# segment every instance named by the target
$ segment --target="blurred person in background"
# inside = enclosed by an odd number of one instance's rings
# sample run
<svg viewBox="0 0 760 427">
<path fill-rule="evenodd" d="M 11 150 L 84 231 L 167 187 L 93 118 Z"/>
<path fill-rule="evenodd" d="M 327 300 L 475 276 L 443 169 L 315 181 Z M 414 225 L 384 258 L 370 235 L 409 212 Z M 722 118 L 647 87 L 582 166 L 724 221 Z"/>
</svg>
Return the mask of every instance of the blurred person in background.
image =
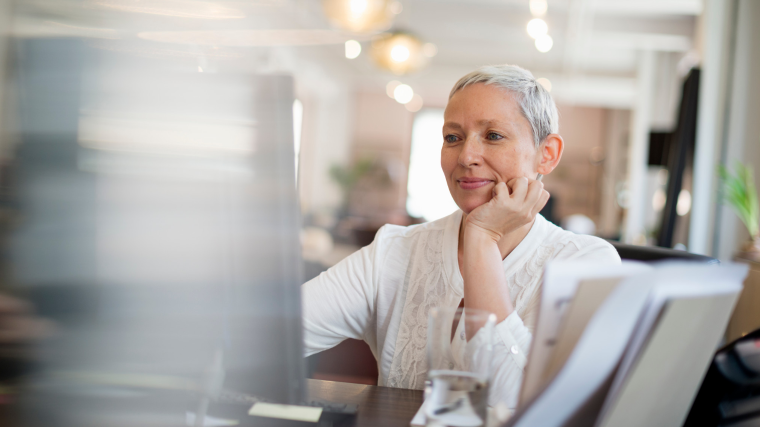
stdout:
<svg viewBox="0 0 760 427">
<path fill-rule="evenodd" d="M 373 242 L 302 286 L 306 354 L 310 355 L 333 347 L 349 337 L 366 341 L 378 362 L 378 385 L 423 390 L 427 374 L 426 339 L 428 312 L 432 307 L 461 307 L 486 310 L 497 315 L 497 340 L 494 350 L 495 375 L 492 380 L 489 404 L 504 402 L 511 410 L 516 406 L 522 375 L 536 321 L 544 264 L 553 259 L 597 260 L 600 264 L 620 264 L 620 258 L 612 246 L 598 237 L 573 234 L 552 224 L 538 214 L 550 197 L 537 176 L 551 173 L 559 163 L 565 143 L 559 134 L 558 113 L 553 99 L 528 71 L 513 65 L 485 66 L 461 78 L 452 89 L 444 115 L 441 166 L 451 194 L 459 209 L 449 216 L 433 222 L 406 227 L 387 225 L 379 230 Z"/>
</svg>

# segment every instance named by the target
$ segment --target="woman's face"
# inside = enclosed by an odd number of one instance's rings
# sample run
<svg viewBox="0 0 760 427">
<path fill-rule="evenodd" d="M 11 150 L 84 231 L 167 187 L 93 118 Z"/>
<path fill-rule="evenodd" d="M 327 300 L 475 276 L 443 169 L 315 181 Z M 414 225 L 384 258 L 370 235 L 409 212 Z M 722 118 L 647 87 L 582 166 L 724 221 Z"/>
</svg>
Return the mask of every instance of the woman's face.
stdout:
<svg viewBox="0 0 760 427">
<path fill-rule="evenodd" d="M 512 178 L 526 177 L 532 180 L 536 178 L 540 152 L 535 148 L 532 129 L 527 119 L 523 116 L 513 95 L 507 90 L 495 86 L 480 83 L 470 85 L 459 91 L 451 98 L 444 113 L 443 144 L 441 155 L 441 164 L 451 195 L 458 206 L 466 213 L 491 200 L 493 187 L 499 182 L 509 182 Z"/>
</svg>

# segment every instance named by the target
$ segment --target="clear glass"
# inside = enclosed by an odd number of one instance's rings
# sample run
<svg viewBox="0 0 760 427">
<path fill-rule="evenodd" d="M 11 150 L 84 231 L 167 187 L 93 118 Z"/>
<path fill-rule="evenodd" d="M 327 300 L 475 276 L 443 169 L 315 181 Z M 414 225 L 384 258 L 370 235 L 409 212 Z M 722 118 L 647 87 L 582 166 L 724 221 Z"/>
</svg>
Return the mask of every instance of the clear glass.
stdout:
<svg viewBox="0 0 760 427">
<path fill-rule="evenodd" d="M 425 412 L 428 426 L 474 427 L 486 425 L 489 385 L 492 372 L 492 357 L 496 318 L 494 314 L 482 310 L 458 308 L 435 308 L 430 311 L 428 330 L 427 348 L 428 364 L 428 378 L 425 394 Z"/>
</svg>

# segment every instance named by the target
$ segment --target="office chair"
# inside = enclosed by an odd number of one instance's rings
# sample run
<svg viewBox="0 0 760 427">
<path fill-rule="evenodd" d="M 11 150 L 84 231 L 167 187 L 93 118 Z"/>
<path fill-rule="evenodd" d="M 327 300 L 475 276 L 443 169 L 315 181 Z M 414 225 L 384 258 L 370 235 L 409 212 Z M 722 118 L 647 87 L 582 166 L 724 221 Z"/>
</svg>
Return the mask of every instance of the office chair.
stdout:
<svg viewBox="0 0 760 427">
<path fill-rule="evenodd" d="M 709 264 L 720 264 L 720 260 L 708 256 L 691 253 L 686 251 L 676 250 L 659 247 L 631 245 L 609 240 L 607 241 L 615 248 L 622 259 L 642 261 L 657 261 L 669 259 L 670 260 L 691 261 Z"/>
</svg>

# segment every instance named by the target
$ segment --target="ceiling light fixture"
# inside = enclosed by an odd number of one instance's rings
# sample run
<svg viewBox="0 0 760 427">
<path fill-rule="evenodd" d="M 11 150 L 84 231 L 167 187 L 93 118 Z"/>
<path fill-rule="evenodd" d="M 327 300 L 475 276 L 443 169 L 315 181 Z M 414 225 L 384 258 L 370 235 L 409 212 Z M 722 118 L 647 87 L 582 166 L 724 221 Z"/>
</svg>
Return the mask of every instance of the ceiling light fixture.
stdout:
<svg viewBox="0 0 760 427">
<path fill-rule="evenodd" d="M 414 96 L 414 92 L 412 88 L 405 84 L 399 84 L 394 90 L 394 99 L 398 102 L 402 104 L 406 104 L 410 102 Z"/>
<path fill-rule="evenodd" d="M 546 0 L 530 0 L 530 11 L 534 17 L 542 17 L 546 14 L 548 7 Z"/>
<path fill-rule="evenodd" d="M 536 39 L 547 34 L 548 30 L 548 25 L 544 20 L 539 18 L 535 18 L 528 22 L 527 27 L 527 32 L 532 38 Z"/>
<path fill-rule="evenodd" d="M 354 40 L 349 40 L 345 42 L 345 56 L 349 59 L 353 59 L 357 58 L 360 54 L 362 49 L 361 45 L 358 41 Z"/>
<path fill-rule="evenodd" d="M 398 32 L 394 33 L 383 34 L 375 38 L 372 42 L 372 49 L 370 53 L 375 63 L 380 67 L 400 75 L 415 71 L 427 64 L 429 57 L 424 54 L 423 43 L 416 37 L 407 33 Z"/>
<path fill-rule="evenodd" d="M 323 9 L 327 17 L 333 25 L 339 28 L 353 32 L 360 33 L 368 33 L 386 30 L 391 26 L 395 15 L 402 10 L 399 2 L 391 0 L 322 0 Z"/>
<path fill-rule="evenodd" d="M 538 51 L 544 53 L 548 52 L 552 48 L 553 44 L 552 38 L 548 35 L 544 35 L 535 39 L 535 46 Z"/>
<path fill-rule="evenodd" d="M 409 59 L 410 54 L 409 50 L 406 46 L 402 45 L 395 45 L 391 50 L 391 59 L 397 62 L 403 62 Z"/>
<path fill-rule="evenodd" d="M 366 10 L 368 5 L 368 1 L 366 0 L 349 0 L 350 9 L 352 14 L 356 16 L 363 14 Z"/>
<path fill-rule="evenodd" d="M 394 92 L 396 88 L 397 87 L 402 84 L 402 83 L 396 80 L 391 80 L 393 81 L 388 82 L 386 86 L 386 93 L 390 98 L 394 98 Z"/>
</svg>

